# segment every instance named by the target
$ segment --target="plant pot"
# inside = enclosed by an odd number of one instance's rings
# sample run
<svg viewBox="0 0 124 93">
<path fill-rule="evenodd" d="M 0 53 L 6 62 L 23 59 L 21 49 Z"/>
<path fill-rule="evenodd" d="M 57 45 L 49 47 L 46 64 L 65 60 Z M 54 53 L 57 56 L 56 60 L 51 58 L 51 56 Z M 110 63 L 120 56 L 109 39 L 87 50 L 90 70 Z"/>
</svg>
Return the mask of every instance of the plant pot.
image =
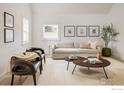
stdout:
<svg viewBox="0 0 124 93">
<path fill-rule="evenodd" d="M 111 56 L 111 48 L 102 48 L 102 56 L 109 57 Z"/>
</svg>

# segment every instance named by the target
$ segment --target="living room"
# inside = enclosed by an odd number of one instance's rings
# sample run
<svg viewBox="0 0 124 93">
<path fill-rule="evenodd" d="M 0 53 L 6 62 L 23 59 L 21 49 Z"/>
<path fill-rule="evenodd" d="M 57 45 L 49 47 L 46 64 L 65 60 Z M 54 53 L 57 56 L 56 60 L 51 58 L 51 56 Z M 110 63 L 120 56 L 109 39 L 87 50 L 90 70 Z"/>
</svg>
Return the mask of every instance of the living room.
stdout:
<svg viewBox="0 0 124 93">
<path fill-rule="evenodd" d="M 38 48 L 42 48 L 45 51 L 45 54 L 46 54 L 46 64 L 43 63 L 43 70 L 41 75 L 38 72 L 36 76 L 37 76 L 37 82 L 38 85 L 123 85 L 124 84 L 124 82 L 120 81 L 123 80 L 123 77 L 124 75 L 122 71 L 124 66 L 123 61 L 124 61 L 123 51 L 124 52 L 123 46 L 124 47 L 124 45 L 123 45 L 123 20 L 124 13 L 122 11 L 124 11 L 124 4 L 121 4 L 121 3 L 85 3 L 84 5 L 83 3 L 77 3 L 76 4 L 68 3 L 68 4 L 62 3 L 52 3 L 51 5 L 50 3 L 31 3 L 31 4 L 28 4 L 28 3 L 2 3 L 0 4 L 0 20 L 2 21 L 0 22 L 0 44 L 1 44 L 0 50 L 1 50 L 0 55 L 1 56 L 1 62 L 0 62 L 0 85 L 10 85 L 11 84 L 11 74 L 8 75 L 8 72 L 10 72 L 10 60 L 12 56 L 19 53 L 21 53 L 26 51 L 26 49 L 29 49 L 30 47 L 38 47 Z M 99 30 L 100 27 L 100 32 L 101 32 L 104 25 L 113 23 L 113 26 L 116 32 L 120 33 L 116 37 L 115 39 L 117 40 L 109 43 L 109 48 L 111 48 L 111 53 L 112 53 L 111 57 L 103 57 L 111 62 L 110 66 L 106 67 L 106 72 L 108 72 L 108 79 L 104 75 L 103 71 L 101 68 L 100 71 L 98 69 L 96 69 L 95 70 L 91 68 L 91 71 L 88 71 L 82 67 L 78 67 L 74 74 L 72 75 L 72 70 L 73 70 L 74 64 L 73 63 L 70 64 L 68 71 L 66 69 L 67 62 L 65 60 L 55 60 L 51 58 L 51 48 L 53 44 L 56 44 L 61 42 L 76 42 L 79 43 L 79 42 L 88 42 L 90 40 L 92 42 L 98 41 L 101 46 L 102 44 L 104 45 L 104 41 L 101 40 L 100 33 L 97 33 L 98 35 L 95 36 L 90 36 L 88 32 L 85 32 L 87 33 L 86 36 L 79 36 L 76 34 L 75 30 L 78 26 L 86 26 L 88 30 L 87 31 L 89 31 L 90 26 L 92 27 L 96 26 L 96 29 Z M 44 31 L 43 31 L 43 28 L 44 26 L 54 26 L 55 25 L 57 26 L 58 32 L 57 32 L 58 37 L 55 40 L 50 38 L 48 36 L 47 39 L 46 38 L 44 38 Z M 29 77 L 22 76 L 22 77 L 17 76 L 17 78 L 15 76 L 14 85 L 33 85 L 32 77 L 29 76 Z M 24 41 L 23 26 L 24 23 L 23 22 L 25 19 L 29 21 L 24 21 L 29 24 L 29 33 L 28 34 L 29 37 L 28 42 L 26 42 Z M 13 21 L 12 27 L 8 27 L 6 25 L 9 25 L 5 23 L 5 15 L 7 20 L 7 15 L 10 15 L 14 20 Z M 7 37 L 7 34 L 5 35 L 5 31 L 9 29 L 9 31 L 13 30 L 13 34 L 12 35 L 14 39 L 11 40 L 11 38 L 9 37 L 5 39 L 5 37 Z M 69 27 L 72 26 L 72 30 L 74 29 L 74 32 L 71 35 L 70 37 L 68 33 L 66 33 L 66 27 Z M 7 39 L 10 38 L 10 41 Z M 60 67 L 61 69 L 59 69 Z M 59 71 L 57 69 L 59 69 Z M 117 75 L 116 73 L 118 73 Z M 120 77 L 119 75 L 121 75 Z M 118 81 L 115 81 L 118 80 Z"/>
</svg>

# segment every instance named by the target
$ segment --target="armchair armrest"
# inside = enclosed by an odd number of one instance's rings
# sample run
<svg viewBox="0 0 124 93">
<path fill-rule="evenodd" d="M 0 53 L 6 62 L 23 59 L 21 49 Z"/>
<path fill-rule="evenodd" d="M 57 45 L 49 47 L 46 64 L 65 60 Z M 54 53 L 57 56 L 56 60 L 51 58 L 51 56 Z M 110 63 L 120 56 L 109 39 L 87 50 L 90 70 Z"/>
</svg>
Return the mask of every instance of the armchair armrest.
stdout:
<svg viewBox="0 0 124 93">
<path fill-rule="evenodd" d="M 40 54 L 45 54 L 45 52 L 42 48 L 32 47 L 29 49 L 25 51 L 33 52 L 36 51 L 40 51 L 42 53 Z"/>
</svg>

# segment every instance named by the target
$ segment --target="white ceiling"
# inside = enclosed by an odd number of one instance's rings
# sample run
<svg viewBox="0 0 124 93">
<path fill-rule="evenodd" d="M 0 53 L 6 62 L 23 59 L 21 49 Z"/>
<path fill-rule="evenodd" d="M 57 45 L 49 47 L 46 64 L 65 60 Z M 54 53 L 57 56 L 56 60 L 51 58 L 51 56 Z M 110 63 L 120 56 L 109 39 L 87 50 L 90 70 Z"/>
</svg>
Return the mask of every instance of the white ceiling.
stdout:
<svg viewBox="0 0 124 93">
<path fill-rule="evenodd" d="M 34 3 L 36 4 L 31 4 L 32 12 L 37 14 L 38 13 L 49 15 L 50 14 L 105 14 L 109 13 L 110 10 L 112 6 L 112 3 L 72 3 L 74 4 L 70 3 L 64 3 L 66 4 L 62 3 Z"/>
</svg>

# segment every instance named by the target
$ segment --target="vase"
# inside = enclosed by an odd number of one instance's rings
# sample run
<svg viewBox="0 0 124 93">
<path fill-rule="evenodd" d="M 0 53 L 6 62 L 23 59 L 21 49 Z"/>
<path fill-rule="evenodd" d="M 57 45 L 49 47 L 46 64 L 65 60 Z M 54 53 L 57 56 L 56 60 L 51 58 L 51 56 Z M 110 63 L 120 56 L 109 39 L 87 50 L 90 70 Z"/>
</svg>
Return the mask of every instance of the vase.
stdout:
<svg viewBox="0 0 124 93">
<path fill-rule="evenodd" d="M 101 53 L 99 52 L 97 52 L 96 57 L 98 59 L 102 58 L 101 57 Z"/>
<path fill-rule="evenodd" d="M 111 56 L 111 48 L 102 48 L 102 56 L 109 57 Z"/>
</svg>

